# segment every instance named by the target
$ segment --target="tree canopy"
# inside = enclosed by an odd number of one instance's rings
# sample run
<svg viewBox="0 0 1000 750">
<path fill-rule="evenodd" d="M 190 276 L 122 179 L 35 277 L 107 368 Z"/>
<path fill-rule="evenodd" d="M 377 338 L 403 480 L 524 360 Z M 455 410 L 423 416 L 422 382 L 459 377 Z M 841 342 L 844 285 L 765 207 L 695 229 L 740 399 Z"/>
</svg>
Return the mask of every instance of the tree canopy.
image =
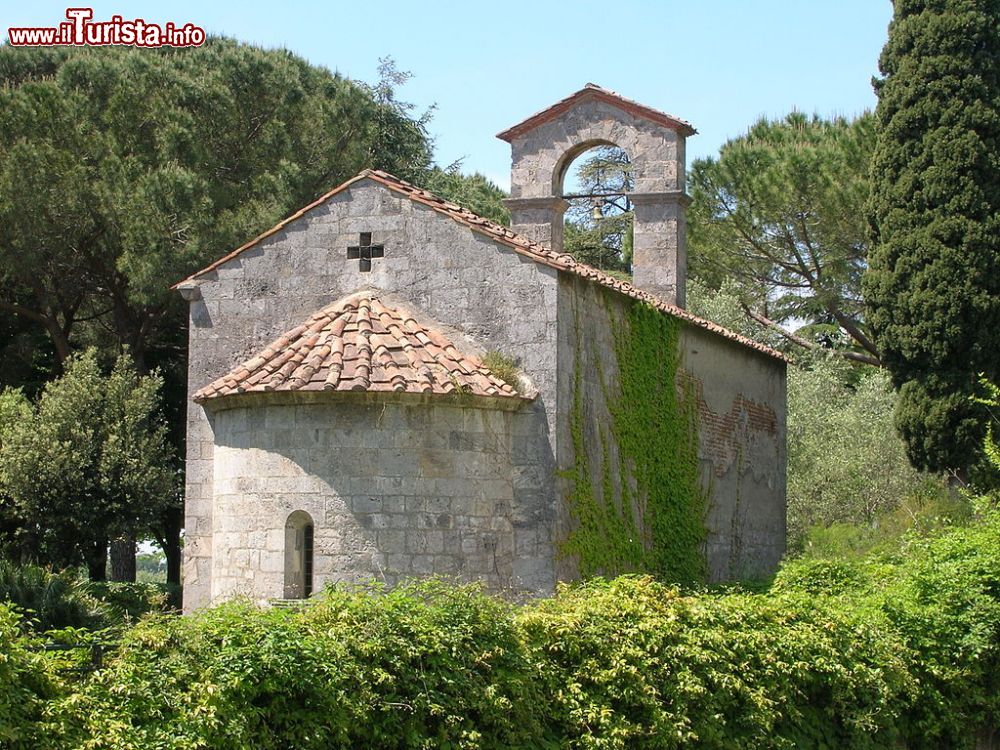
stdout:
<svg viewBox="0 0 1000 750">
<path fill-rule="evenodd" d="M 510 214 L 503 201 L 508 195 L 484 175 L 477 173 L 469 175 L 461 173 L 455 165 L 444 169 L 437 167 L 431 169 L 422 177 L 420 186 L 441 197 L 464 207 L 499 224 L 510 225 Z"/>
<path fill-rule="evenodd" d="M 102 375 L 94 349 L 68 359 L 64 375 L 48 383 L 36 406 L 10 390 L 0 396 L 0 486 L 8 519 L 13 516 L 19 523 L 6 527 L 9 535 L 4 541 L 25 557 L 62 567 L 87 561 L 92 578 L 103 579 L 108 541 L 124 535 L 147 535 L 165 510 L 178 505 L 177 477 L 166 427 L 159 413 L 161 380 L 158 375 L 139 376 L 127 356 L 120 357 L 109 376 Z"/>
<path fill-rule="evenodd" d="M 919 467 L 965 473 L 981 454 L 986 421 L 982 404 L 973 401 L 980 374 L 995 382 L 1000 371 L 1000 4 L 993 0 L 897 0 L 888 40 L 880 60 L 881 79 L 876 81 L 878 134 L 873 159 L 869 210 L 873 241 L 869 270 L 864 279 L 865 299 L 878 348 L 900 394 L 895 420 L 906 442 L 911 460 Z"/>
<path fill-rule="evenodd" d="M 863 211 L 868 192 L 867 168 L 873 142 L 873 120 L 868 114 L 853 120 L 838 118 L 830 120 L 793 113 L 779 121 L 759 120 L 742 136 L 726 142 L 718 157 L 695 160 L 688 179 L 692 200 L 688 224 L 690 275 L 717 289 L 726 279 L 736 279 L 742 303 L 750 315 L 784 333 L 796 346 L 833 349 L 850 358 L 878 364 L 878 353 L 864 317 L 859 284 L 868 252 L 868 235 Z M 794 335 L 786 328 L 793 324 L 799 326 Z"/>
<path fill-rule="evenodd" d="M 429 166 L 430 146 L 420 120 L 412 120 L 391 96 L 391 82 L 368 89 L 282 50 L 267 50 L 216 38 L 202 48 L 178 50 L 0 48 L 0 308 L 44 328 L 60 361 L 70 355 L 74 341 L 110 342 L 118 347 L 128 346 L 140 369 L 146 368 L 149 351 L 158 343 L 175 346 L 180 306 L 168 283 L 208 263 L 364 167 L 379 167 L 411 180 Z M 399 75 L 391 66 L 382 72 L 391 79 Z"/>
</svg>

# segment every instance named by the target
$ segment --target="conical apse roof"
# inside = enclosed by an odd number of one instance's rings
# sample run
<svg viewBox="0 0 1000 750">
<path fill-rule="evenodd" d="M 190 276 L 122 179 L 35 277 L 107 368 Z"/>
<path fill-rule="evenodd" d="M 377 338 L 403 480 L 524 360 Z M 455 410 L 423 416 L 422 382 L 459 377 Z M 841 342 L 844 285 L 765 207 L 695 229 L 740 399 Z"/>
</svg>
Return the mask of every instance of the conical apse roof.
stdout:
<svg viewBox="0 0 1000 750">
<path fill-rule="evenodd" d="M 196 393 L 193 400 L 201 402 L 218 397 L 242 393 L 265 392 L 365 391 L 445 394 L 458 392 L 481 396 L 519 398 L 516 391 L 489 371 L 478 356 L 461 353 L 450 340 L 434 328 L 421 324 L 408 312 L 383 301 L 376 292 L 361 292 L 342 299 L 321 309 L 300 325 L 285 333 L 256 355 Z"/>
</svg>

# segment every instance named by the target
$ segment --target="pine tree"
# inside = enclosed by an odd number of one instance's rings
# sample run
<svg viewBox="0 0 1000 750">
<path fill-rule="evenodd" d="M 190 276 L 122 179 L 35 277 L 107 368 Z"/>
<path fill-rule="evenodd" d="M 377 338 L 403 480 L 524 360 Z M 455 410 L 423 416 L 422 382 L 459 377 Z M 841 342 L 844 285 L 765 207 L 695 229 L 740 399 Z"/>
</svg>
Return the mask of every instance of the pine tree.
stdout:
<svg viewBox="0 0 1000 750">
<path fill-rule="evenodd" d="M 895 422 L 907 444 L 910 459 L 919 468 L 965 474 L 981 455 L 986 419 L 973 399 L 980 373 L 995 381 L 1000 370 L 1000 0 L 896 0 L 894 16 L 880 61 L 883 78 L 876 81 L 878 134 L 873 160 L 869 217 L 873 233 L 873 244 L 863 288 L 879 352 L 900 392 Z"/>
<path fill-rule="evenodd" d="M 794 112 L 778 120 L 759 119 L 742 135 L 723 144 L 718 157 L 695 160 L 690 173 L 689 186 L 693 201 L 688 216 L 689 272 L 715 289 L 729 279 L 742 304 L 757 322 L 772 327 L 797 347 L 829 350 L 854 361 L 880 364 L 863 314 L 860 285 L 868 248 L 864 206 L 869 193 L 868 172 L 874 140 L 873 118 L 868 112 L 855 119 L 837 118 L 829 120 Z M 791 323 L 797 327 L 794 333 L 786 329 Z"/>
</svg>

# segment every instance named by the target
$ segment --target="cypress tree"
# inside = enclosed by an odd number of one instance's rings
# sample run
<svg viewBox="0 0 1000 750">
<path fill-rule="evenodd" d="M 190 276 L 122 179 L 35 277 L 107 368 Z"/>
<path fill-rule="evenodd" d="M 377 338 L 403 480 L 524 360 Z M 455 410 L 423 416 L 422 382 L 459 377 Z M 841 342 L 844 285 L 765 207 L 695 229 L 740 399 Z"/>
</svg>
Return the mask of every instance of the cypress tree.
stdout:
<svg viewBox="0 0 1000 750">
<path fill-rule="evenodd" d="M 880 60 L 881 80 L 876 80 L 878 137 L 873 158 L 869 213 L 873 242 L 863 288 L 877 346 L 899 392 L 896 421 L 912 462 L 919 468 L 965 474 L 981 455 L 986 419 L 972 399 L 981 373 L 996 382 L 1000 357 L 1000 38 L 1000 0 L 895 0 L 894 15 Z"/>
</svg>

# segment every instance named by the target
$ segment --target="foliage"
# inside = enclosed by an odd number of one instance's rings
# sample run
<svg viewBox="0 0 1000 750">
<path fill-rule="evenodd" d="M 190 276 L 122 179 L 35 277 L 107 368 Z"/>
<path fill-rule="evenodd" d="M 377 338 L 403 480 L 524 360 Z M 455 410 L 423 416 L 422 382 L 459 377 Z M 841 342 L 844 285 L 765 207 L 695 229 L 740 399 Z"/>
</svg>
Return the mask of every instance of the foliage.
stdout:
<svg viewBox="0 0 1000 750">
<path fill-rule="evenodd" d="M 0 556 L 15 558 L 23 557 L 16 543 L 18 532 L 23 522 L 6 490 L 5 467 L 0 459 Z M 19 424 L 32 418 L 33 412 L 32 405 L 20 389 L 6 388 L 0 391 L 0 457 L 12 433 Z"/>
<path fill-rule="evenodd" d="M 88 581 L 81 579 L 78 570 L 68 569 L 57 573 L 49 569 L 34 565 L 18 565 L 6 560 L 0 560 L 0 601 L 14 605 L 24 616 L 23 625 L 39 633 L 69 628 L 93 631 L 110 627 L 119 627 L 148 613 L 168 611 L 169 587 L 164 584 Z"/>
<path fill-rule="evenodd" d="M 572 177 L 574 185 L 570 187 L 564 187 L 564 191 L 577 189 L 590 193 L 602 194 L 598 203 L 603 213 L 615 209 L 622 211 L 629 209 L 627 205 L 618 201 L 634 188 L 634 178 L 632 171 L 630 158 L 624 149 L 613 145 L 601 145 L 582 153 L 583 158 L 576 161 L 578 165 Z M 591 208 L 595 203 L 589 203 Z"/>
<path fill-rule="evenodd" d="M 567 221 L 564 231 L 564 251 L 568 253 L 581 262 L 606 271 L 631 272 L 631 249 L 633 214 L 629 212 L 587 219 L 577 222 Z"/>
<path fill-rule="evenodd" d="M 82 716 L 88 734 L 98 738 L 95 748 L 145 747 L 286 748 L 378 747 L 383 748 L 460 748 L 527 747 L 540 733 L 536 712 L 542 702 L 508 605 L 473 590 L 433 582 L 411 585 L 386 593 L 333 590 L 319 604 L 296 613 L 279 609 L 263 611 L 238 601 L 190 618 L 159 618 L 144 621 L 126 638 L 114 663 L 87 688 Z"/>
<path fill-rule="evenodd" d="M 43 750 L 58 747 L 59 737 L 46 719 L 48 702 L 56 700 L 61 694 L 60 682 L 53 673 L 47 659 L 37 650 L 40 645 L 38 637 L 22 629 L 22 615 L 12 604 L 0 601 L 0 747 L 16 750 Z"/>
<path fill-rule="evenodd" d="M 907 459 L 903 442 L 895 432 L 892 421 L 895 398 L 886 373 L 880 369 L 853 366 L 839 359 L 824 355 L 788 369 L 787 495 L 789 547 L 800 549 L 809 526 L 845 523 L 872 526 L 878 517 L 926 485 L 933 486 L 936 480 L 913 469 Z"/>
<path fill-rule="evenodd" d="M 80 579 L 76 571 L 71 569 L 57 573 L 43 567 L 30 565 L 16 565 L 9 561 L 0 560 L 0 602 L 16 606 L 24 615 L 23 623 L 39 633 L 68 627 L 79 628 L 96 628 L 103 625 L 107 612 Z"/>
<path fill-rule="evenodd" d="M 892 746 L 892 700 L 908 686 L 905 664 L 890 639 L 864 617 L 797 591 L 768 596 L 736 593 L 718 597 L 690 597 L 645 579 L 622 579 L 610 583 L 598 582 L 568 592 L 526 614 L 530 641 L 545 650 L 541 661 L 555 699 L 555 717 L 560 735 L 571 739 L 567 746 L 585 748 L 677 748 L 686 746 L 764 748 Z"/>
<path fill-rule="evenodd" d="M 415 105 L 398 99 L 398 89 L 413 77 L 412 72 L 399 70 L 394 59 L 390 57 L 379 58 L 379 80 L 373 85 L 362 84 L 377 105 L 371 113 L 367 129 L 370 140 L 368 147 L 368 167 L 387 171 L 408 180 L 418 180 L 431 168 L 432 144 L 426 127 L 432 118 L 435 109 L 433 105 L 417 117 L 412 116 Z"/>
<path fill-rule="evenodd" d="M 624 572 L 650 572 L 665 580 L 690 583 L 704 578 L 704 496 L 699 484 L 696 415 L 690 387 L 679 379 L 678 321 L 642 303 L 631 303 L 615 323 L 615 352 L 618 387 L 612 390 L 602 370 L 597 373 L 610 416 L 606 426 L 594 418 L 584 396 L 579 318 L 574 321 L 577 337 L 570 425 L 573 444 L 573 465 L 563 474 L 569 483 L 569 510 L 575 526 L 562 546 L 562 552 L 575 557 L 581 576 L 612 575 Z M 591 455 L 600 457 L 600 467 L 591 467 Z M 613 454 L 609 446 L 612 440 L 616 448 Z M 612 455 L 617 456 L 617 465 L 612 465 Z"/>
<path fill-rule="evenodd" d="M 60 361 L 69 355 L 74 338 L 129 347 L 143 372 L 151 349 L 179 342 L 183 306 L 167 285 L 217 258 L 363 168 L 374 165 L 412 179 L 429 166 L 429 147 L 421 118 L 413 121 L 392 93 L 392 83 L 406 77 L 385 60 L 380 83 L 370 89 L 343 79 L 284 50 L 266 50 L 215 37 L 202 47 L 183 50 L 139 50 L 119 47 L 59 49 L 0 48 L 0 217 L 0 256 L 4 285 L 2 308 L 42 327 L 52 339 Z"/>
<path fill-rule="evenodd" d="M 521 370 L 516 359 L 499 351 L 491 350 L 484 354 L 482 360 L 484 365 L 493 375 L 512 387 L 515 391 L 522 392 L 523 388 L 521 377 Z"/>
<path fill-rule="evenodd" d="M 148 582 L 90 581 L 85 590 L 93 597 L 100 602 L 106 614 L 106 626 L 136 620 L 149 613 L 169 611 L 172 586 L 164 583 Z"/>
<path fill-rule="evenodd" d="M 476 173 L 471 175 L 463 174 L 455 167 L 444 169 L 434 167 L 421 177 L 420 186 L 442 198 L 466 208 L 483 217 L 505 226 L 510 224 L 510 214 L 503 202 L 507 194 L 482 174 Z"/>
<path fill-rule="evenodd" d="M 902 554 L 843 561 L 809 559 L 786 564 L 770 591 L 757 594 L 738 591 L 686 594 L 643 576 L 565 586 L 552 598 L 514 607 L 473 588 L 431 581 L 392 590 L 335 589 L 325 592 L 314 606 L 298 610 L 260 609 L 238 600 L 187 618 L 151 617 L 132 629 L 107 667 L 69 696 L 50 701 L 48 715 L 60 718 L 62 746 L 98 749 L 211 747 L 560 748 L 911 748 L 915 750 L 970 747 L 976 731 L 1000 712 L 1000 514 L 993 509 L 969 526 L 907 539 Z"/>
<path fill-rule="evenodd" d="M 22 524 L 16 541 L 20 547 L 30 549 L 34 558 L 64 567 L 87 561 L 92 578 L 103 578 L 108 541 L 121 535 L 141 533 L 156 521 L 163 509 L 177 503 L 172 454 L 166 438 L 166 427 L 159 418 L 159 376 L 138 376 L 127 357 L 121 356 L 108 377 L 101 374 L 94 350 L 68 360 L 65 375 L 47 385 L 35 409 L 19 412 L 22 418 L 12 424 L 0 450 L 0 471 L 4 490 Z"/>
<path fill-rule="evenodd" d="M 762 324 L 748 315 L 740 299 L 740 290 L 738 282 L 732 279 L 722 282 L 718 289 L 714 289 L 698 278 L 689 278 L 687 285 L 686 308 L 693 314 L 721 325 L 727 329 L 779 351 L 786 351 L 789 345 L 787 340 L 772 328 Z"/>
<path fill-rule="evenodd" d="M 980 384 L 985 395 L 975 397 L 974 401 L 986 409 L 986 434 L 984 440 L 984 453 L 988 464 L 994 473 L 1000 472 L 1000 443 L 998 443 L 998 430 L 1000 430 L 1000 387 L 989 381 L 985 377 L 980 377 Z M 995 483 L 988 482 L 989 486 Z"/>
<path fill-rule="evenodd" d="M 741 303 L 775 328 L 793 321 L 803 322 L 796 343 L 808 349 L 826 345 L 867 361 L 877 361 L 878 355 L 863 317 L 860 282 L 868 248 L 863 208 L 868 193 L 868 163 L 874 139 L 872 117 L 826 120 L 794 112 L 780 121 L 760 120 L 745 135 L 725 143 L 718 157 L 695 160 L 688 179 L 693 201 L 688 215 L 689 265 L 692 276 L 717 289 L 726 279 L 736 279 Z"/>
<path fill-rule="evenodd" d="M 564 251 L 582 262 L 607 271 L 629 272 L 632 259 L 632 236 L 633 216 L 631 203 L 627 195 L 633 188 L 634 183 L 628 154 L 617 146 L 599 146 L 585 153 L 576 165 L 572 178 L 574 183 L 570 190 L 595 196 L 588 198 L 570 198 L 565 222 Z"/>
<path fill-rule="evenodd" d="M 155 549 L 149 552 L 140 552 L 136 557 L 137 579 L 140 582 L 163 583 L 166 579 L 165 573 L 166 563 L 165 554 L 161 551 Z"/>
<path fill-rule="evenodd" d="M 911 536 L 935 534 L 950 527 L 969 524 L 974 509 L 965 494 L 952 492 L 938 483 L 929 481 L 903 497 L 892 507 L 879 513 L 870 523 L 847 522 L 820 523 L 805 529 L 804 536 L 796 541 L 804 558 L 843 560 L 856 559 L 872 554 L 897 555 Z"/>
<path fill-rule="evenodd" d="M 880 61 L 883 78 L 877 81 L 877 143 L 873 157 L 869 209 L 873 238 L 870 268 L 864 279 L 865 298 L 878 346 L 900 396 L 895 419 L 914 465 L 936 471 L 954 470 L 965 475 L 981 452 L 984 424 L 982 407 L 971 400 L 980 373 L 995 382 L 1000 374 L 1000 223 L 1000 6 L 981 0 L 898 0 Z"/>
<path fill-rule="evenodd" d="M 879 606 L 889 626 L 899 633 L 905 649 L 915 656 L 910 668 L 919 686 L 909 707 L 908 733 L 921 739 L 919 744 L 910 738 L 909 746 L 940 747 L 967 744 L 971 728 L 997 719 L 1000 703 L 997 678 L 1000 661 L 1000 557 L 996 553 L 1000 539 L 1000 515 L 994 510 L 984 512 L 981 523 L 934 537 L 914 537 L 897 559 L 902 560 L 884 584 L 874 580 L 872 604 Z M 854 592 L 844 591 L 839 599 L 844 605 Z"/>
</svg>

